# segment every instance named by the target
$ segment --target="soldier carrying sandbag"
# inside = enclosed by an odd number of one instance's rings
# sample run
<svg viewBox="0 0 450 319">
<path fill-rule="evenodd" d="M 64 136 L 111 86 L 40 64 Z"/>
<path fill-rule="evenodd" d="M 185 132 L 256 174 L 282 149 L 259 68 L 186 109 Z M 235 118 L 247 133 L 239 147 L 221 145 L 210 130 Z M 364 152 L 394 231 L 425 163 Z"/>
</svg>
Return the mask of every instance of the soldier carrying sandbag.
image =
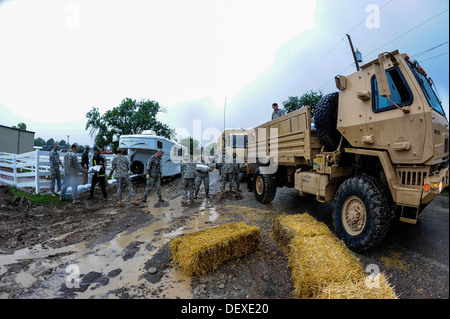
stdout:
<svg viewBox="0 0 450 319">
<path fill-rule="evenodd" d="M 131 179 L 128 173 L 130 167 L 130 163 L 127 156 L 123 155 L 123 151 L 119 148 L 117 151 L 117 156 L 113 158 L 110 172 L 108 178 L 109 180 L 115 171 L 115 176 L 117 183 L 117 194 L 118 200 L 117 204 L 120 208 L 122 205 L 122 187 L 126 188 L 128 192 L 132 198 L 131 203 L 139 206 L 139 202 L 135 198 L 135 193 L 131 181 Z"/>
</svg>

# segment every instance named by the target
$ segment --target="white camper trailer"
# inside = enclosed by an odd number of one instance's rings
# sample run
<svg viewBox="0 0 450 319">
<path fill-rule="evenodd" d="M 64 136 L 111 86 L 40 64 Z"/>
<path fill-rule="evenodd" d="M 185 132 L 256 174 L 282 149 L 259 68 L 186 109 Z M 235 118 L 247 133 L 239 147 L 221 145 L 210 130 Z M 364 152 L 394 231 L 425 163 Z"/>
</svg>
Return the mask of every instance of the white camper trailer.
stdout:
<svg viewBox="0 0 450 319">
<path fill-rule="evenodd" d="M 183 157 L 188 151 L 186 147 L 176 142 L 160 136 L 157 136 L 154 131 L 145 130 L 141 134 L 129 135 L 121 135 L 119 142 L 119 148 L 127 150 L 129 159 L 131 163 L 131 167 L 130 169 L 133 174 L 145 174 L 145 166 L 151 156 L 156 153 L 158 149 L 163 150 L 164 154 L 161 160 L 162 165 L 161 169 L 163 177 L 168 177 L 180 174 L 181 172 L 181 167 L 180 165 Z"/>
</svg>

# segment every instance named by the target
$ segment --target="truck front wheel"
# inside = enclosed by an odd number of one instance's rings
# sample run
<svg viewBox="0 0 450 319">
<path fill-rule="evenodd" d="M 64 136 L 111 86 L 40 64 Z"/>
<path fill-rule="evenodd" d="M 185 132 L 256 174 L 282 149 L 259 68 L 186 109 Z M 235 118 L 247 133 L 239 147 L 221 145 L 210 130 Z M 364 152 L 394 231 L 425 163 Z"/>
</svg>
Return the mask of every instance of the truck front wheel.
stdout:
<svg viewBox="0 0 450 319">
<path fill-rule="evenodd" d="M 262 203 L 270 203 L 274 199 L 276 192 L 276 186 L 275 181 L 273 175 L 267 174 L 261 174 L 258 168 L 254 173 L 253 182 L 253 189 L 255 196 L 256 200 Z"/>
<path fill-rule="evenodd" d="M 357 252 L 361 252 L 369 249 L 379 244 L 385 237 L 389 230 L 395 215 L 391 203 L 390 195 L 381 181 L 372 176 L 356 176 L 345 181 L 339 188 L 336 194 L 335 201 L 335 207 L 333 213 L 333 222 L 336 233 L 345 243 L 350 249 Z"/>
</svg>

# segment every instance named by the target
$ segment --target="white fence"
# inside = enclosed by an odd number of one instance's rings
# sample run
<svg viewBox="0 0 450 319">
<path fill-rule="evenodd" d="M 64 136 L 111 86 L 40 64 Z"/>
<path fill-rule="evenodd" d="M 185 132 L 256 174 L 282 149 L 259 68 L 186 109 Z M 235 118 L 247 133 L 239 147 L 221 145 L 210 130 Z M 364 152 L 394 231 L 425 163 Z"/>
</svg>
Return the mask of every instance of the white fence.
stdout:
<svg viewBox="0 0 450 319">
<path fill-rule="evenodd" d="M 5 185 L 3 184 L 19 187 L 17 188 L 31 187 L 35 188 L 35 193 L 40 193 L 41 188 L 50 188 L 50 180 L 51 172 L 49 160 L 49 152 L 47 151 L 36 150 L 31 152 L 20 154 L 13 154 L 0 152 L 0 185 Z M 107 164 L 106 174 L 109 174 L 111 166 L 111 162 L 114 155 L 107 154 L 103 154 L 106 160 Z M 60 153 L 61 162 L 64 163 L 64 158 L 65 153 Z M 81 154 L 77 154 L 80 161 L 81 163 Z M 61 175 L 64 175 L 64 169 L 61 169 Z"/>
</svg>

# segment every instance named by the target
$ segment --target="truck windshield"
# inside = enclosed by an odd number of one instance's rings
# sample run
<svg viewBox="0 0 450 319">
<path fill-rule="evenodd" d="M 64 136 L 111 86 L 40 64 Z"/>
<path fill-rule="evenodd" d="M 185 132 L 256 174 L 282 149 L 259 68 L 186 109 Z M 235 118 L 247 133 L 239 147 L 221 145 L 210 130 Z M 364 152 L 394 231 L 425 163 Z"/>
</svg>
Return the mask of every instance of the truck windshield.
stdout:
<svg viewBox="0 0 450 319">
<path fill-rule="evenodd" d="M 432 108 L 441 114 L 445 116 L 445 113 L 439 100 L 435 92 L 432 87 L 427 78 L 419 68 L 417 61 L 412 62 L 408 61 L 408 65 L 409 65 L 421 88 L 424 94 Z"/>
<path fill-rule="evenodd" d="M 233 148 L 246 148 L 247 144 L 247 136 L 245 135 L 233 135 Z"/>
</svg>

